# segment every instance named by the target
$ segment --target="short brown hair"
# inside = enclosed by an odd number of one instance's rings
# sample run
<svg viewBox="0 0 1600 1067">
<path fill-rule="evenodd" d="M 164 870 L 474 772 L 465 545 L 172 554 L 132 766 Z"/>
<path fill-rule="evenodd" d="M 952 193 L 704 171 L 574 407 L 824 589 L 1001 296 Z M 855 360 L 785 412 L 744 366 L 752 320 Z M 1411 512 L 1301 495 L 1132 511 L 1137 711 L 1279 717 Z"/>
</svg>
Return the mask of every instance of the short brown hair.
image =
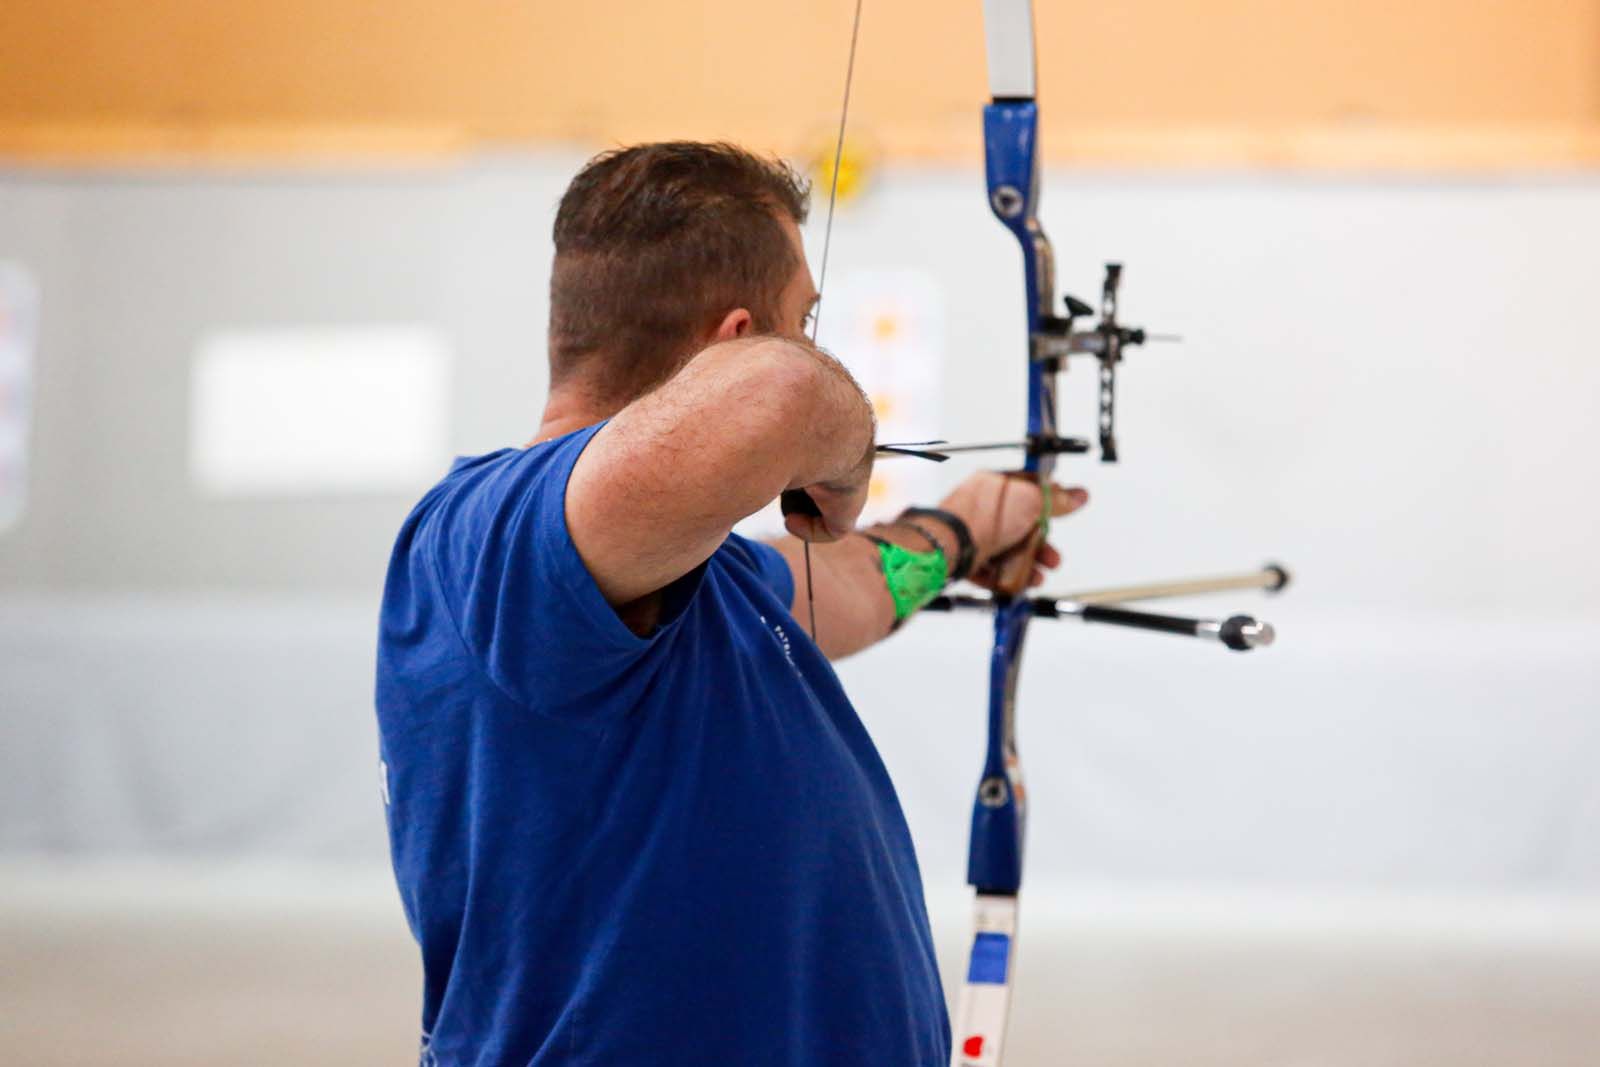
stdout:
<svg viewBox="0 0 1600 1067">
<path fill-rule="evenodd" d="M 555 256 L 551 282 L 549 346 L 552 384 L 558 384 L 580 368 L 601 372 L 596 377 L 606 395 L 633 398 L 671 375 L 692 352 L 694 338 L 734 307 L 749 307 L 760 331 L 774 328 L 778 296 L 799 264 L 779 218 L 805 222 L 809 185 L 789 166 L 725 143 L 667 142 L 626 147 L 593 157 L 576 176 L 561 199 L 553 229 Z"/>
</svg>

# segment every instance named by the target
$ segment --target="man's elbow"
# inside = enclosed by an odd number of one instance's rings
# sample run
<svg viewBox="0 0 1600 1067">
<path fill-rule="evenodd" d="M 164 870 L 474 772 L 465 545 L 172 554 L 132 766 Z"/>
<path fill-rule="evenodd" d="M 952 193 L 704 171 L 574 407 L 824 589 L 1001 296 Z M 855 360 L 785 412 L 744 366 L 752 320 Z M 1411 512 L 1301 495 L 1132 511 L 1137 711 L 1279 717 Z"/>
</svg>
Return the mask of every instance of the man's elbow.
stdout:
<svg viewBox="0 0 1600 1067">
<path fill-rule="evenodd" d="M 809 428 L 828 421 L 830 400 L 835 385 L 821 355 L 805 343 L 770 336 L 716 344 L 695 360 L 710 360 L 712 365 L 703 368 L 717 379 L 722 398 L 724 422 L 739 427 L 743 441 L 755 448 L 765 441 L 777 449 L 795 448 Z"/>
</svg>

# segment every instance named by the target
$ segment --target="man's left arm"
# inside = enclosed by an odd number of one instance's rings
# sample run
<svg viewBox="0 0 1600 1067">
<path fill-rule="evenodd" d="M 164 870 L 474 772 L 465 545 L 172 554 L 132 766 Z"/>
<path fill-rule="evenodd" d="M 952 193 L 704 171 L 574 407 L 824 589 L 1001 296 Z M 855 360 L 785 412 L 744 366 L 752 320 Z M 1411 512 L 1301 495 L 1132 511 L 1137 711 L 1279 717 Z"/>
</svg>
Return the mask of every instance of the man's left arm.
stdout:
<svg viewBox="0 0 1600 1067">
<path fill-rule="evenodd" d="M 868 647 L 892 633 L 915 606 L 915 595 L 927 587 L 925 559 L 907 560 L 906 553 L 929 554 L 937 550 L 943 561 L 943 578 L 953 574 L 967 548 L 971 579 L 983 585 L 995 562 L 1014 551 L 1025 550 L 1043 514 L 1044 502 L 1037 484 L 984 471 L 965 480 L 938 505 L 937 513 L 924 511 L 898 520 L 863 528 L 837 541 L 811 545 L 811 580 L 819 645 L 830 659 L 840 659 Z M 792 611 L 798 620 L 809 617 L 803 543 L 787 535 L 770 543 L 783 555 L 795 579 Z M 1051 494 L 1051 513 L 1060 516 L 1076 510 L 1088 500 L 1084 489 L 1055 487 Z M 1030 584 L 1036 585 L 1061 561 L 1058 551 L 1046 544 L 1038 551 Z M 892 580 L 886 565 L 902 559 L 911 564 Z"/>
</svg>

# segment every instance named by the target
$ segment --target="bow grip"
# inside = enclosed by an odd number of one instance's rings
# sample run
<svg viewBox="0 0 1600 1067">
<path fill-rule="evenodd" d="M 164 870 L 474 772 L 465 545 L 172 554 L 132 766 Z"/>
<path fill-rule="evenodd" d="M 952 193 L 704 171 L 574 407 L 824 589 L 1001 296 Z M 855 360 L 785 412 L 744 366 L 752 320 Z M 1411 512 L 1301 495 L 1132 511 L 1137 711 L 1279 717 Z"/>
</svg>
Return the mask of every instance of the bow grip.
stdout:
<svg viewBox="0 0 1600 1067">
<path fill-rule="evenodd" d="M 1038 554 L 1044 543 L 1048 524 L 1048 517 L 1042 514 L 1040 520 L 1026 538 L 991 561 L 994 573 L 993 588 L 996 594 L 1011 597 L 1021 595 L 1029 588 Z M 1032 482 L 1037 478 L 1037 473 L 1022 470 L 1005 472 L 1007 477 Z"/>
<path fill-rule="evenodd" d="M 1037 528 L 1026 540 L 994 561 L 995 574 L 994 590 L 997 594 L 1009 597 L 1021 595 L 1028 589 L 1033 573 L 1036 559 L 1044 540 L 1044 530 Z"/>
</svg>

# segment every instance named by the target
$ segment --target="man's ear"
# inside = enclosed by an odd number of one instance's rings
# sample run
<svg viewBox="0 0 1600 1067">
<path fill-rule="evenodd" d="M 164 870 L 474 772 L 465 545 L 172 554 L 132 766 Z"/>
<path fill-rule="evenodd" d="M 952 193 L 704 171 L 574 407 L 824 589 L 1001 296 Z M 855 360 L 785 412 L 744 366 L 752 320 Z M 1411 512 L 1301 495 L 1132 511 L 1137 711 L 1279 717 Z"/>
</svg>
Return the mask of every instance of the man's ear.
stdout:
<svg viewBox="0 0 1600 1067">
<path fill-rule="evenodd" d="M 718 342 L 730 340 L 746 336 L 753 332 L 753 317 L 747 308 L 737 308 L 728 312 L 719 323 L 714 334 L 713 341 Z"/>
</svg>

